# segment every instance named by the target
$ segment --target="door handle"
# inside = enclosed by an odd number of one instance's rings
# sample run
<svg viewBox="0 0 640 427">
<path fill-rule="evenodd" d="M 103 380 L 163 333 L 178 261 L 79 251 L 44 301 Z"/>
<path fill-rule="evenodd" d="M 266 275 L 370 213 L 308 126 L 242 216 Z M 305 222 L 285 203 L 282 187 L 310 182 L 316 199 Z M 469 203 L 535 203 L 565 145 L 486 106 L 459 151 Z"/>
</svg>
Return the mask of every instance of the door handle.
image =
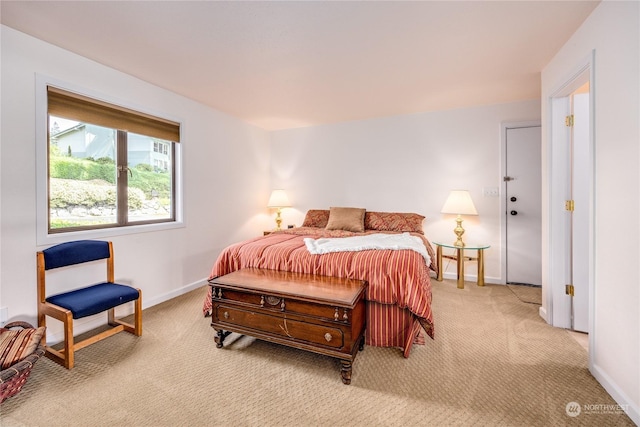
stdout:
<svg viewBox="0 0 640 427">
<path fill-rule="evenodd" d="M 512 210 L 511 209 L 510 214 L 514 216 L 518 214 L 518 212 L 514 210 Z"/>
<path fill-rule="evenodd" d="M 133 177 L 132 170 L 127 166 L 118 166 L 117 169 L 117 174 L 118 178 L 120 176 L 120 172 L 128 172 L 132 178 L 132 175 Z"/>
</svg>

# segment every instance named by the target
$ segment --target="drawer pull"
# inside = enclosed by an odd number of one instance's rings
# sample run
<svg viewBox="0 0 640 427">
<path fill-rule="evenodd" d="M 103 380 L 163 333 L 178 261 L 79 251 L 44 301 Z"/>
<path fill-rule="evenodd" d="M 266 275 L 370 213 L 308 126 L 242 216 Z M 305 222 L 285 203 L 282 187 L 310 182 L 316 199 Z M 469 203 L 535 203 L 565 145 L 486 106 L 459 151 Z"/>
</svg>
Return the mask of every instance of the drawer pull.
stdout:
<svg viewBox="0 0 640 427">
<path fill-rule="evenodd" d="M 266 299 L 266 301 L 269 305 L 274 306 L 279 304 L 281 299 L 273 296 L 267 296 Z"/>
<path fill-rule="evenodd" d="M 225 311 L 223 315 L 224 318 L 227 319 L 229 318 L 229 313 Z"/>
<path fill-rule="evenodd" d="M 281 310 L 284 311 L 284 304 L 285 306 L 284 300 L 273 296 L 266 296 L 262 295 L 261 298 L 260 302 L 260 306 L 263 307 L 265 306 L 265 301 L 268 305 L 273 306 L 275 306 L 279 304 L 281 305 Z"/>
<path fill-rule="evenodd" d="M 329 333 L 325 333 L 324 337 L 327 342 L 331 342 L 332 339 L 332 335 Z"/>
</svg>

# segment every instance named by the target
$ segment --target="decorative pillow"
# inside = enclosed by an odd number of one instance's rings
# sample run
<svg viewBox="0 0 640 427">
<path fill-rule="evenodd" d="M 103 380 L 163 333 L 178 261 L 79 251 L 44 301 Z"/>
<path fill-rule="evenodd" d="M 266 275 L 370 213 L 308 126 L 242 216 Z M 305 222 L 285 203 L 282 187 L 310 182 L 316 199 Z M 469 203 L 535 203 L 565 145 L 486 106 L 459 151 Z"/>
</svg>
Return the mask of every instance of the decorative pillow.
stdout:
<svg viewBox="0 0 640 427">
<path fill-rule="evenodd" d="M 343 230 L 355 232 L 364 232 L 364 219 L 366 210 L 361 208 L 339 207 L 331 207 L 328 222 L 325 228 L 328 230 Z"/>
<path fill-rule="evenodd" d="M 43 336 L 45 331 L 45 327 L 38 327 L 37 329 L 29 328 L 25 329 L 15 330 L 0 328 L 0 363 L 1 369 L 5 369 L 25 358 L 35 351 Z"/>
<path fill-rule="evenodd" d="M 303 222 L 302 227 L 307 227 L 326 228 L 329 218 L 330 210 L 317 210 L 313 209 L 308 211 Z"/>
<path fill-rule="evenodd" d="M 423 227 L 423 221 L 425 217 L 421 215 L 413 213 L 378 212 L 377 212 L 366 212 L 364 222 L 365 229 L 370 230 L 405 232 L 414 232 L 424 234 Z"/>
</svg>

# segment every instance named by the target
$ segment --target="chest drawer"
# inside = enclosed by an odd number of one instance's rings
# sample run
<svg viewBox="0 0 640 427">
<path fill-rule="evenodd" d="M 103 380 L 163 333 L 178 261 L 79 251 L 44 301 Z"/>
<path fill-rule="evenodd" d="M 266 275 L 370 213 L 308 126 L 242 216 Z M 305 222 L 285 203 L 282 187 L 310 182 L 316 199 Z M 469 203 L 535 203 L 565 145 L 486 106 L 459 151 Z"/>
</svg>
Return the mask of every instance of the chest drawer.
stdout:
<svg viewBox="0 0 640 427">
<path fill-rule="evenodd" d="M 220 304 L 215 306 L 213 315 L 217 324 L 223 327 L 234 326 L 240 326 L 257 332 L 269 334 L 287 339 L 293 340 L 336 349 L 341 349 L 345 347 L 344 331 L 338 326 L 327 324 L 320 324 L 288 318 L 284 315 L 264 313 L 229 305 Z"/>
<path fill-rule="evenodd" d="M 324 304 L 306 301 L 299 301 L 295 299 L 275 296 L 264 293 L 260 294 L 235 290 L 217 288 L 216 292 L 214 295 L 214 301 L 226 302 L 239 305 L 245 306 L 249 309 L 265 309 L 287 313 L 292 313 L 347 323 L 351 322 L 351 310 L 347 308 L 329 306 Z"/>
</svg>

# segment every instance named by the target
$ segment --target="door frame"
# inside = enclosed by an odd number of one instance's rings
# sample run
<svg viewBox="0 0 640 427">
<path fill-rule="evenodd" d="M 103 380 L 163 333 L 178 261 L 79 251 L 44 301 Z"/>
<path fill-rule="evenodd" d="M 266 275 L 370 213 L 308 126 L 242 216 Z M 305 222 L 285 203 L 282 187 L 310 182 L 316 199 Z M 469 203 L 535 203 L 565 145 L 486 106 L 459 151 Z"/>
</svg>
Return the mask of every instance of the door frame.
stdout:
<svg viewBox="0 0 640 427">
<path fill-rule="evenodd" d="M 566 200 L 566 192 L 556 190 L 566 187 L 568 181 L 567 158 L 562 154 L 561 145 L 566 143 L 567 134 L 562 111 L 568 103 L 568 96 L 589 80 L 589 121 L 588 161 L 586 165 L 588 177 L 588 200 L 586 208 L 588 212 L 588 226 L 586 231 L 588 238 L 588 288 L 589 302 L 588 307 L 589 361 L 591 366 L 593 354 L 595 338 L 595 268 L 594 264 L 595 256 L 595 128 L 595 49 L 588 56 L 578 63 L 573 72 L 558 84 L 546 101 L 550 113 L 546 119 L 548 144 L 547 151 L 547 183 L 548 201 L 547 206 L 548 230 L 547 239 L 548 243 L 547 262 L 549 266 L 546 281 L 544 276 L 543 281 L 548 287 L 546 294 L 546 311 L 541 307 L 540 314 L 552 326 L 566 328 L 570 328 L 571 304 L 565 292 L 567 269 L 566 255 L 567 251 L 567 220 L 563 210 L 556 208 Z"/>
<path fill-rule="evenodd" d="M 507 183 L 502 179 L 506 176 L 507 166 L 507 130 L 511 129 L 535 127 L 541 127 L 541 120 L 532 120 L 529 121 L 505 122 L 501 123 L 500 172 L 500 190 L 499 194 L 500 200 L 500 212 L 501 248 L 500 254 L 501 278 L 501 283 L 506 285 L 507 277 L 507 243 L 506 214 L 507 210 L 506 195 L 506 189 Z"/>
</svg>

